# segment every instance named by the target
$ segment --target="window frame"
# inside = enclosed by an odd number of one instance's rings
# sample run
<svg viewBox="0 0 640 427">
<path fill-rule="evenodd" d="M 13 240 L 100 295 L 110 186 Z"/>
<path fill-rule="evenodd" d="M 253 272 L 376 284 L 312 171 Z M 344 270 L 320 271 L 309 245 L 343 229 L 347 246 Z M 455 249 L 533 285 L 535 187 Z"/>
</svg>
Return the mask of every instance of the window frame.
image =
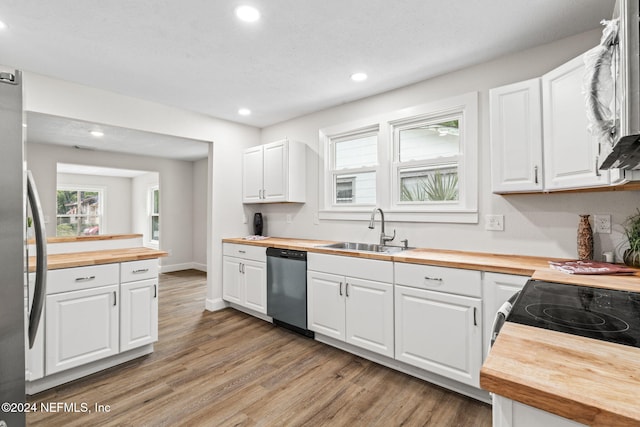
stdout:
<svg viewBox="0 0 640 427">
<path fill-rule="evenodd" d="M 319 130 L 320 155 L 319 204 L 318 218 L 333 220 L 368 220 L 372 209 L 377 206 L 383 209 L 388 220 L 406 222 L 471 223 L 478 223 L 479 218 L 478 211 L 478 92 L 470 92 L 464 94 L 363 119 Z M 457 157 L 458 175 L 458 201 L 415 203 L 400 201 L 400 171 L 408 167 L 424 166 L 426 164 L 449 164 L 445 162 L 427 161 L 423 160 L 399 162 L 399 146 L 395 133 L 404 128 L 409 128 L 417 123 L 441 121 L 448 118 L 453 118 L 459 120 L 460 145 L 458 154 L 449 158 Z M 352 135 L 378 127 L 378 165 L 376 175 L 376 206 L 338 205 L 332 204 L 332 171 L 329 166 L 331 161 L 331 140 L 346 135 Z"/>
<path fill-rule="evenodd" d="M 160 221 L 160 212 L 159 189 L 159 185 L 155 185 L 148 188 L 148 219 L 149 241 L 149 245 L 157 249 L 159 247 Z M 158 239 L 153 239 L 153 220 L 154 216 L 158 218 Z M 158 211 L 154 212 L 155 201 L 154 199 L 156 191 L 158 195 Z"/>
<path fill-rule="evenodd" d="M 100 201 L 99 206 L 100 213 L 97 215 L 99 219 L 99 231 L 97 235 L 102 235 L 107 234 L 107 217 L 105 208 L 106 204 L 107 191 L 105 186 L 87 185 L 63 184 L 56 186 L 56 236 L 58 236 L 58 219 L 62 217 L 82 217 L 97 216 L 95 215 L 66 215 L 57 213 L 57 192 L 60 191 L 89 192 L 97 192 Z M 82 236 L 84 235 L 76 232 L 75 236 Z"/>
</svg>

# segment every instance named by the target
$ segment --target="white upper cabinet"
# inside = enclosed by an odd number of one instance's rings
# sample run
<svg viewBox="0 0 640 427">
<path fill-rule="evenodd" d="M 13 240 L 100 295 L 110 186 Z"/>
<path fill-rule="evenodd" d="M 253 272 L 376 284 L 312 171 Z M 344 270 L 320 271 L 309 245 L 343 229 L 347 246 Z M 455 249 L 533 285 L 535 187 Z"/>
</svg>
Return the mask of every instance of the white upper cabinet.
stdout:
<svg viewBox="0 0 640 427">
<path fill-rule="evenodd" d="M 552 190 L 599 186 L 609 184 L 609 172 L 597 170 L 599 152 L 597 140 L 590 133 L 587 128 L 588 124 L 585 102 L 582 88 L 585 68 L 583 59 L 581 55 L 542 76 L 543 126 L 545 182 L 545 189 Z"/>
<path fill-rule="evenodd" d="M 512 192 L 541 191 L 543 187 L 542 130 L 542 122 L 540 88 L 540 79 L 536 78 L 490 90 L 490 122 L 492 165 L 492 188 L 494 192 Z"/>
<path fill-rule="evenodd" d="M 306 165 L 306 146 L 302 143 L 294 141 L 284 140 L 246 149 L 243 156 L 243 203 L 250 203 L 295 202 L 300 203 L 305 203 L 306 181 L 305 169 Z"/>
<path fill-rule="evenodd" d="M 496 193 L 554 191 L 607 186 L 620 180 L 620 170 L 602 171 L 598 170 L 601 152 L 598 142 L 589 132 L 583 88 L 585 69 L 582 54 L 541 77 L 496 88 L 490 90 L 490 123 L 492 191 Z"/>
</svg>

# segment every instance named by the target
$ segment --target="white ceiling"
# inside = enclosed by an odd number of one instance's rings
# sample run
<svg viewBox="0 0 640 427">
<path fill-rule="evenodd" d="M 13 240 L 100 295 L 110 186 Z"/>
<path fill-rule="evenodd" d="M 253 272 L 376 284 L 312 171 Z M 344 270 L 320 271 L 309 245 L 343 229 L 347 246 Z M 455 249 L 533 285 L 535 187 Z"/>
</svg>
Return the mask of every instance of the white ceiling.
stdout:
<svg viewBox="0 0 640 427">
<path fill-rule="evenodd" d="M 203 141 L 119 127 L 93 123 L 67 118 L 32 112 L 27 112 L 26 141 L 32 143 L 40 143 L 61 145 L 84 150 L 106 151 L 190 161 L 206 158 L 208 154 L 209 144 Z M 93 129 L 104 133 L 103 137 L 94 137 L 90 133 Z M 98 151 L 94 155 L 99 156 Z"/>
<path fill-rule="evenodd" d="M 3 0 L 0 4 L 0 17 L 8 26 L 0 35 L 0 59 L 5 65 L 255 126 L 262 127 L 301 115 L 386 91 L 510 53 L 597 28 L 601 19 L 610 16 L 614 0 L 323 0 L 319 1 L 289 0 L 51 0 Z M 254 5 L 262 12 L 262 19 L 254 24 L 239 22 L 234 15 L 234 7 L 244 3 Z M 350 82 L 349 76 L 357 71 L 369 73 L 369 80 L 359 83 Z M 254 113 L 247 118 L 236 114 L 239 107 L 249 107 Z"/>
</svg>

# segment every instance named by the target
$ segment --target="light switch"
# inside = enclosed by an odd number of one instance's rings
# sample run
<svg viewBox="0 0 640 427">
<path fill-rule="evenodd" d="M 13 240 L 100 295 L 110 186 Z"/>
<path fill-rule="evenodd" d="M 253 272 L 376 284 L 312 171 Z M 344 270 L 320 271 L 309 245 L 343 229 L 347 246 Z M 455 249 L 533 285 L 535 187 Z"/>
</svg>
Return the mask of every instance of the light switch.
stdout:
<svg viewBox="0 0 640 427">
<path fill-rule="evenodd" d="M 496 231 L 504 231 L 504 215 L 496 215 L 492 214 L 490 215 L 485 215 L 485 230 Z"/>
</svg>

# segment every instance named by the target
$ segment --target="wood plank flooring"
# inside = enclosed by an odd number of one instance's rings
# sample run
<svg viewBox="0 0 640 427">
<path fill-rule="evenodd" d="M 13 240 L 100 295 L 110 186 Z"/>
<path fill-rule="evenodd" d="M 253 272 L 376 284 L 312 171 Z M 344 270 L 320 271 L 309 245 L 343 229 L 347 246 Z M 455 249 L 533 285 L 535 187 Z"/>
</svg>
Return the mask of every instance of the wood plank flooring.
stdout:
<svg viewBox="0 0 640 427">
<path fill-rule="evenodd" d="M 33 426 L 351 426 L 491 426 L 490 406 L 293 333 L 232 309 L 212 313 L 204 310 L 206 275 L 190 270 L 161 275 L 159 302 L 159 340 L 152 354 L 31 397 L 30 402 L 86 404 L 92 413 L 59 412 L 55 413 L 28 413 L 26 422 Z M 109 412 L 95 412 L 95 404 L 110 406 Z"/>
</svg>

